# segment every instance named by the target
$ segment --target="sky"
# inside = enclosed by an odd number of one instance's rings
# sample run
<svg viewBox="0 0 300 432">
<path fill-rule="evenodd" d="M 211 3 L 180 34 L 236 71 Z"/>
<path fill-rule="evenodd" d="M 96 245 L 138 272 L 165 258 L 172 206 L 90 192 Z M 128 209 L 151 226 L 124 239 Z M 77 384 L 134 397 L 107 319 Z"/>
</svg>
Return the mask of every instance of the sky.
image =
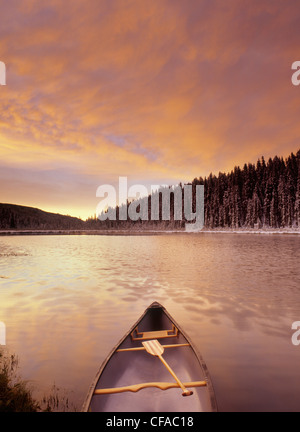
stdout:
<svg viewBox="0 0 300 432">
<path fill-rule="evenodd" d="M 300 87 L 292 84 L 292 63 L 300 60 L 300 10 L 298 1 L 234 0 L 87 0 L 43 1 L 33 0 L 0 0 L 0 60 L 6 64 L 6 86 L 0 86 L 0 201 L 40 208 L 44 210 L 86 218 L 95 214 L 99 200 L 96 196 L 97 187 L 104 184 L 117 185 L 121 176 L 127 177 L 129 185 L 138 184 L 149 185 L 185 183 L 197 177 L 231 171 L 234 166 L 255 163 L 263 156 L 267 159 L 276 155 L 286 157 L 300 149 Z"/>
</svg>

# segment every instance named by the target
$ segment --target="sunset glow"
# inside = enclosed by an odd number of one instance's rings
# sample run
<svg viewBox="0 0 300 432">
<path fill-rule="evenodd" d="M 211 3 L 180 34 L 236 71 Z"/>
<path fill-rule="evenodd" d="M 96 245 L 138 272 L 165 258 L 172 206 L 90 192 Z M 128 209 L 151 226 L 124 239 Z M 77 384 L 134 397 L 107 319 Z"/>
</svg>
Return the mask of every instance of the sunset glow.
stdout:
<svg viewBox="0 0 300 432">
<path fill-rule="evenodd" d="M 231 171 L 234 166 L 257 161 L 262 155 L 267 159 L 276 155 L 286 157 L 300 148 L 300 88 L 291 83 L 293 61 L 300 60 L 300 11 L 298 2 L 237 1 L 205 0 L 196 1 L 156 0 L 150 2 L 134 0 L 40 1 L 35 0 L 2 2 L 0 21 L 0 60 L 6 64 L 6 86 L 0 86 L 1 113 L 0 118 L 0 202 L 37 207 L 49 211 L 87 218 L 95 213 L 98 202 L 96 191 L 100 184 L 117 184 L 120 176 L 127 176 L 132 183 L 146 184 L 174 184 L 192 180 L 196 177 Z"/>
</svg>

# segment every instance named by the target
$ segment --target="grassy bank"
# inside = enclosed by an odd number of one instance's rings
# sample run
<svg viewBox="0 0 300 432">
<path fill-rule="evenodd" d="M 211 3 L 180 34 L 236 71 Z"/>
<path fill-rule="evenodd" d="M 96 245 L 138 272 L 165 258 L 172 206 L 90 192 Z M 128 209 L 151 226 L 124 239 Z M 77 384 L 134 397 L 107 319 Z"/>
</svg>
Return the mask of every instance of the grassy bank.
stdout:
<svg viewBox="0 0 300 432">
<path fill-rule="evenodd" d="M 4 348 L 0 347 L 0 412 L 56 412 L 77 411 L 75 407 L 70 406 L 68 398 L 63 389 L 60 389 L 54 384 L 47 396 L 44 396 L 40 402 L 33 397 L 33 390 L 30 386 L 30 383 L 22 379 L 19 374 L 19 358 L 14 354 L 8 353 Z"/>
<path fill-rule="evenodd" d="M 0 349 L 0 412 L 35 412 L 40 411 L 39 403 L 33 399 L 31 390 L 27 382 L 22 380 L 18 375 L 18 359 L 16 355 L 7 353 Z"/>
</svg>

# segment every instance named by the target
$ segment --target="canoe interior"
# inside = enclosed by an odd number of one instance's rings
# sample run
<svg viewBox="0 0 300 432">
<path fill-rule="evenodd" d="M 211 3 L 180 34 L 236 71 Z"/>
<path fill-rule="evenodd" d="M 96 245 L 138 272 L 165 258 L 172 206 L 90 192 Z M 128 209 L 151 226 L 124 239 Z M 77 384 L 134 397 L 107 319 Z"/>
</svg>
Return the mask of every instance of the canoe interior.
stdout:
<svg viewBox="0 0 300 432">
<path fill-rule="evenodd" d="M 84 406 L 84 411 L 119 412 L 183 412 L 216 411 L 216 406 L 213 391 L 209 376 L 203 360 L 196 352 L 187 337 L 162 306 L 154 302 L 130 331 L 116 347 L 102 365 L 96 377 Z M 164 330 L 171 330 L 174 323 L 179 333 L 173 337 L 163 337 L 158 339 L 161 345 L 175 345 L 189 343 L 189 346 L 178 346 L 164 349 L 163 356 L 182 382 L 206 380 L 208 385 L 204 387 L 192 388 L 194 395 L 183 397 L 181 388 L 174 388 L 166 390 L 161 390 L 157 388 L 146 388 L 136 392 L 127 392 L 105 395 L 93 395 L 95 389 L 112 388 L 128 386 L 135 384 L 153 382 L 176 382 L 159 359 L 143 350 L 139 351 L 130 351 L 116 352 L 120 349 L 142 347 L 142 341 L 132 339 L 131 332 L 138 326 L 139 332 L 144 332 Z"/>
</svg>

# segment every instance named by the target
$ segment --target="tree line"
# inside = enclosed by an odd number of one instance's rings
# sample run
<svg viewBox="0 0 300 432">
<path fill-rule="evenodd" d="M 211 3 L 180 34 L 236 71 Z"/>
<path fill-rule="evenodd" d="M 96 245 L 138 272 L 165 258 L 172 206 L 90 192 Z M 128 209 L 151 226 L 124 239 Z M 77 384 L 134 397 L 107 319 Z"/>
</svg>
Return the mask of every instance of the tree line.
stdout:
<svg viewBox="0 0 300 432">
<path fill-rule="evenodd" d="M 266 161 L 262 156 L 255 165 L 251 163 L 245 164 L 241 169 L 238 165 L 229 173 L 210 174 L 207 178 L 197 177 L 190 183 L 193 188 L 193 212 L 196 207 L 196 185 L 204 185 L 204 227 L 209 229 L 220 228 L 295 228 L 300 227 L 300 149 L 296 154 L 292 153 L 286 159 L 276 156 Z M 129 219 L 125 221 L 119 219 L 120 208 L 116 206 L 116 220 L 109 220 L 99 221 L 96 217 L 88 219 L 90 224 L 108 229 L 115 228 L 129 229 L 131 228 L 182 229 L 188 221 L 183 217 L 181 221 L 175 220 L 172 206 L 174 202 L 171 195 L 171 213 L 169 221 L 163 220 L 160 202 L 160 212 L 158 221 L 151 220 L 151 195 L 144 199 L 148 200 L 148 220 L 139 219 L 135 221 Z M 141 199 L 139 207 L 143 207 Z M 124 205 L 130 207 L 130 202 Z M 181 183 L 179 187 L 184 188 Z"/>
<path fill-rule="evenodd" d="M 241 169 L 238 165 L 229 173 L 210 174 L 207 178 L 195 178 L 190 184 L 192 188 L 192 211 L 196 211 L 196 193 L 197 185 L 204 185 L 204 227 L 209 229 L 226 228 L 300 228 L 300 149 L 296 154 L 292 153 L 286 159 L 276 156 L 266 161 L 262 156 L 255 165 L 251 163 L 245 164 Z M 159 195 L 159 212 L 155 221 L 151 216 L 151 205 L 153 194 L 138 200 L 134 203 L 137 215 L 140 211 L 140 217 L 133 219 L 121 220 L 120 215 L 128 211 L 132 202 L 128 201 L 121 206 L 114 209 L 116 215 L 115 220 L 108 219 L 100 221 L 96 214 L 85 221 L 78 218 L 50 213 L 33 208 L 8 204 L 0 204 L 0 230 L 19 229 L 45 230 L 49 229 L 78 230 L 125 229 L 184 230 L 187 221 L 183 210 L 181 220 L 176 219 L 174 209 L 174 187 L 170 186 L 170 215 L 169 220 L 164 220 L 162 208 L 162 191 L 153 192 Z M 176 188 L 184 189 L 184 185 L 180 184 Z M 182 211 L 184 206 L 182 199 Z"/>
<path fill-rule="evenodd" d="M 0 204 L 0 229 L 5 230 L 56 230 L 64 230 L 85 229 L 85 222 L 78 218 L 74 217 L 46 212 L 36 208 L 29 207 L 11 204 Z"/>
<path fill-rule="evenodd" d="M 194 182 L 203 181 L 205 188 L 205 226 L 210 228 L 221 227 L 237 228 L 242 227 L 268 227 L 273 228 L 290 227 L 300 227 L 300 149 L 296 155 L 292 153 L 288 158 L 277 157 L 271 158 L 266 162 L 263 157 L 254 164 L 245 164 L 243 168 L 236 167 L 228 174 L 221 173 L 217 176 L 210 175 L 206 180 L 195 179 Z"/>
</svg>

